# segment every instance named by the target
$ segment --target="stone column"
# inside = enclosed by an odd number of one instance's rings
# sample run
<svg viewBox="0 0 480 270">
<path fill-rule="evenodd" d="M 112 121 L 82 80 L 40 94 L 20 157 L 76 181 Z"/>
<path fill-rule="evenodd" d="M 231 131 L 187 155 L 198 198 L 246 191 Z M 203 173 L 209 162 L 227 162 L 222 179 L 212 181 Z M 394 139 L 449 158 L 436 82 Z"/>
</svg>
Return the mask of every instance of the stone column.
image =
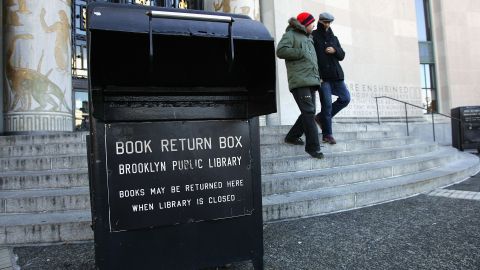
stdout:
<svg viewBox="0 0 480 270">
<path fill-rule="evenodd" d="M 4 67 L 4 105 L 5 133 L 21 133 L 67 131 L 72 131 L 73 127 L 72 104 L 71 61 L 71 0 L 38 0 L 34 1 L 20 0 L 3 0 L 3 8 L 5 16 L 4 35 L 4 48 L 5 52 Z"/>
<path fill-rule="evenodd" d="M 3 115 L 4 97 L 3 98 L 4 93 L 3 88 L 4 90 L 4 65 L 3 61 L 4 57 L 3 43 L 4 39 L 3 32 L 4 19 L 3 10 L 3 4 L 0 4 L 0 57 L 0 133 L 1 135 L 4 131 L 4 126 L 3 119 L 4 119 Z"/>
<path fill-rule="evenodd" d="M 262 22 L 268 30 L 274 39 L 276 35 L 275 16 L 275 4 L 274 0 L 262 0 L 260 3 L 261 14 Z M 280 125 L 280 116 L 278 112 L 276 113 L 270 114 L 266 116 L 266 126 Z M 280 90 L 278 77 L 277 75 L 276 84 L 276 96 L 277 110 L 280 111 Z M 277 71 L 278 73 L 278 67 L 276 67 Z M 275 43 L 275 49 L 277 44 Z"/>
</svg>

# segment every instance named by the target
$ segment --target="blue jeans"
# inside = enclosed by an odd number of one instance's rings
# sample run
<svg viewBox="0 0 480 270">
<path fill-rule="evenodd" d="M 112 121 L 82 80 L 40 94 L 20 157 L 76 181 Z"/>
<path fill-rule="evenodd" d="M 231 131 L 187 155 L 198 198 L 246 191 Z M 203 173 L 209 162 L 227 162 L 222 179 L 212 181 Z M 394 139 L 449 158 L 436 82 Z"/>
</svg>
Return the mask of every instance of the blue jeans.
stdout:
<svg viewBox="0 0 480 270">
<path fill-rule="evenodd" d="M 332 118 L 339 112 L 348 105 L 351 99 L 350 94 L 343 80 L 339 81 L 323 81 L 319 90 L 319 94 L 321 105 L 321 112 L 317 114 L 317 118 L 318 117 L 322 123 L 322 132 L 323 136 L 332 135 Z M 332 103 L 332 94 L 338 97 L 335 102 Z"/>
</svg>

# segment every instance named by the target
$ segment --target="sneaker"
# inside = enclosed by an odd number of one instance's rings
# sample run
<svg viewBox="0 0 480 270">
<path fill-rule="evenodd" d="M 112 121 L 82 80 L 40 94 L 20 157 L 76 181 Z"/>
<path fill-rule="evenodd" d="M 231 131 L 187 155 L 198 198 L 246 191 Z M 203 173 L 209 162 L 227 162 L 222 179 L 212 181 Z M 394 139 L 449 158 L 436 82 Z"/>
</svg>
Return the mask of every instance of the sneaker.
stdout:
<svg viewBox="0 0 480 270">
<path fill-rule="evenodd" d="M 314 151 L 312 152 L 307 152 L 308 154 L 314 158 L 321 159 L 325 158 L 324 157 L 323 153 L 319 151 L 317 152 L 318 151 Z"/>
<path fill-rule="evenodd" d="M 314 117 L 315 121 L 318 125 L 322 131 L 324 130 L 322 121 L 321 120 L 319 116 L 320 115 L 317 115 Z"/>
<path fill-rule="evenodd" d="M 295 138 L 291 139 L 286 137 L 284 141 L 289 144 L 296 145 L 304 145 L 304 143 L 302 139 L 300 138 Z"/>
<path fill-rule="evenodd" d="M 328 135 L 324 136 L 323 137 L 323 142 L 326 143 L 332 144 L 336 144 L 336 140 L 332 137 L 334 136 Z"/>
</svg>

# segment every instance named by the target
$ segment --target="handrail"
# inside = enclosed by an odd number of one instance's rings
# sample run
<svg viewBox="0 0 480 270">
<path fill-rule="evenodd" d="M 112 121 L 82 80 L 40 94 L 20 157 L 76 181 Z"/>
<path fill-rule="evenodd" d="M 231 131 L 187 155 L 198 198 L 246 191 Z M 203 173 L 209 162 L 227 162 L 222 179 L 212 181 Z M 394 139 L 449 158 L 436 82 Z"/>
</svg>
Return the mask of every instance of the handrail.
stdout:
<svg viewBox="0 0 480 270">
<path fill-rule="evenodd" d="M 422 110 L 426 108 L 417 105 L 406 102 L 401 100 L 386 96 L 377 96 L 379 97 L 374 97 L 376 101 L 377 115 L 378 124 L 380 124 L 380 117 L 378 103 L 378 99 L 380 98 L 384 98 L 396 101 L 404 104 L 405 108 L 405 115 L 407 131 L 407 136 L 409 136 L 409 132 L 408 117 L 407 105 L 418 108 Z M 433 140 L 436 141 L 435 130 L 434 114 L 442 115 L 442 116 L 450 118 L 460 122 L 461 126 L 463 124 L 462 120 L 451 116 L 440 113 L 435 113 L 433 110 L 431 111 L 432 118 Z"/>
<path fill-rule="evenodd" d="M 153 45 L 153 38 L 152 19 L 155 18 L 178 19 L 181 20 L 192 20 L 212 22 L 228 23 L 229 52 L 228 56 L 229 68 L 230 73 L 232 71 L 235 55 L 233 35 L 232 28 L 235 21 L 233 17 L 228 16 L 214 15 L 201 14 L 189 13 L 185 13 L 170 11 L 158 11 L 150 10 L 145 13 L 149 18 L 149 66 L 150 76 L 153 76 L 153 64 L 154 58 L 153 54 L 154 50 Z"/>
</svg>

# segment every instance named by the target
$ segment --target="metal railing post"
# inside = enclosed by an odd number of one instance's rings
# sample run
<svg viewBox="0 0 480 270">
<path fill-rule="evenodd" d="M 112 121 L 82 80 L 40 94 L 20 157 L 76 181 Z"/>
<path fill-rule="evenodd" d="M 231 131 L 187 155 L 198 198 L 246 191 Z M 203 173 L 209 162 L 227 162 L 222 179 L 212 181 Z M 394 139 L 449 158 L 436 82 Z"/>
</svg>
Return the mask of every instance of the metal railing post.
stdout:
<svg viewBox="0 0 480 270">
<path fill-rule="evenodd" d="M 412 107 L 420 109 L 425 110 L 425 108 L 400 100 L 391 97 L 385 96 L 380 96 L 376 97 L 373 97 L 376 99 L 377 111 L 377 118 L 379 125 L 380 123 L 379 112 L 378 103 L 378 99 L 381 98 L 389 99 L 398 102 L 403 103 L 405 106 L 405 114 L 407 129 L 407 136 L 409 136 L 409 129 L 408 116 L 407 105 L 411 106 Z M 460 125 L 463 125 L 465 123 L 460 119 L 448 115 L 440 113 L 436 113 L 437 114 L 460 122 Z M 433 136 L 433 140 L 436 141 L 435 127 L 434 116 L 435 112 L 433 110 L 432 113 L 432 122 Z M 461 127 L 460 130 L 464 130 Z"/>
<path fill-rule="evenodd" d="M 407 136 L 409 136 L 409 127 L 408 118 L 407 105 L 408 104 L 404 103 L 405 107 L 405 111 L 406 123 L 407 132 Z"/>
<path fill-rule="evenodd" d="M 433 109 L 432 112 L 432 121 L 433 135 L 433 139 L 435 143 L 436 140 L 435 129 L 434 114 Z"/>
</svg>

